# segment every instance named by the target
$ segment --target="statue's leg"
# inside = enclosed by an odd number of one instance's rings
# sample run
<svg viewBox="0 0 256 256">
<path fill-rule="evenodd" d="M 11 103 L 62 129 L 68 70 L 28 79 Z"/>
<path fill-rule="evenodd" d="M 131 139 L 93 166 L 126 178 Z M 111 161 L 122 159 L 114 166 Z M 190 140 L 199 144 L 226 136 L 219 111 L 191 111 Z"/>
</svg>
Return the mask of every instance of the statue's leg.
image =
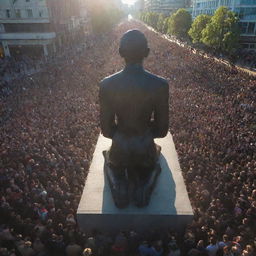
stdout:
<svg viewBox="0 0 256 256">
<path fill-rule="evenodd" d="M 104 170 L 107 176 L 109 184 L 111 189 L 112 195 L 115 205 L 119 208 L 125 208 L 129 203 L 128 183 L 127 176 L 127 171 L 125 167 L 118 166 L 114 166 L 109 160 L 109 151 L 104 151 L 103 154 L 105 158 Z"/>
<path fill-rule="evenodd" d="M 158 177 L 161 171 L 161 169 L 159 161 L 159 157 L 161 149 L 161 147 L 157 145 L 155 145 L 155 155 L 150 154 L 150 158 L 146 161 L 141 162 L 141 164 L 136 166 L 131 167 L 128 172 L 129 176 L 133 181 L 134 184 L 133 199 L 136 206 L 141 207 L 147 206 L 149 203 L 151 194 L 155 186 Z"/>
<path fill-rule="evenodd" d="M 156 183 L 158 175 L 160 174 L 161 170 L 160 164 L 156 163 L 155 167 L 151 169 L 145 170 L 143 171 L 148 174 L 146 175 L 137 175 L 136 179 L 135 180 L 135 189 L 133 195 L 134 204 L 138 207 L 144 207 L 148 205 L 150 200 L 151 195 Z M 140 171 L 142 170 L 141 168 Z"/>
</svg>

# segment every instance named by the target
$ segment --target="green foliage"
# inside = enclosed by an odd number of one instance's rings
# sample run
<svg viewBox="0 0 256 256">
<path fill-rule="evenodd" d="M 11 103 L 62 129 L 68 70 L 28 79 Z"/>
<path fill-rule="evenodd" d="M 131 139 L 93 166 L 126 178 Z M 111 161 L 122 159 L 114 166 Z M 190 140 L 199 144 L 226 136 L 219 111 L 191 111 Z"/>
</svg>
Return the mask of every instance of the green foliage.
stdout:
<svg viewBox="0 0 256 256">
<path fill-rule="evenodd" d="M 160 32 L 165 33 L 167 32 L 167 26 L 168 26 L 167 22 L 168 18 L 167 18 L 162 14 L 154 12 L 142 12 L 140 15 L 140 19 L 147 24 L 155 29 Z"/>
<path fill-rule="evenodd" d="M 219 34 L 220 30 L 214 23 L 210 22 L 202 32 L 202 37 L 201 41 L 206 45 L 215 49 L 216 49 L 220 48 L 221 38 Z"/>
<path fill-rule="evenodd" d="M 148 13 L 144 13 L 143 18 L 142 20 L 150 26 L 151 26 L 156 29 L 157 29 L 158 20 L 160 15 L 161 14 L 159 14 L 155 12 L 146 12 Z"/>
<path fill-rule="evenodd" d="M 168 34 L 177 36 L 182 38 L 187 37 L 187 34 L 191 26 L 192 22 L 192 18 L 190 14 L 187 10 L 183 9 L 179 9 L 174 13 L 172 14 L 169 20 L 168 33 Z"/>
<path fill-rule="evenodd" d="M 169 18 L 171 17 L 166 17 L 164 20 L 162 29 L 162 33 L 167 34 L 168 30 L 169 22 Z"/>
<path fill-rule="evenodd" d="M 210 23 L 208 23 L 202 32 L 202 42 L 208 46 L 211 47 L 217 51 L 225 53 L 231 54 L 237 46 L 239 37 L 238 19 L 235 14 L 235 13 L 222 6 L 217 9 L 214 15 L 211 19 Z"/>
<path fill-rule="evenodd" d="M 162 14 L 154 12 L 142 12 L 140 16 L 140 19 L 144 22 L 158 31 L 162 33 L 168 33 L 183 37 L 187 36 L 187 32 L 191 25 L 192 21 L 191 15 L 184 9 L 180 9 L 170 17 L 166 17 Z M 169 27 L 172 26 L 171 28 Z"/>
<path fill-rule="evenodd" d="M 193 22 L 191 27 L 189 31 L 188 32 L 189 35 L 192 39 L 193 43 L 196 43 L 201 42 L 202 38 L 202 32 L 205 28 L 210 22 L 211 20 L 211 16 L 203 14 L 197 16 Z"/>
<path fill-rule="evenodd" d="M 162 14 L 160 14 L 158 18 L 158 20 L 156 28 L 158 31 L 164 33 L 164 29 L 163 29 L 165 18 L 166 17 Z"/>
<path fill-rule="evenodd" d="M 160 14 L 158 13 L 152 13 L 152 19 L 151 17 L 152 21 L 151 26 L 156 29 L 157 29 L 158 22 Z"/>
<path fill-rule="evenodd" d="M 238 20 L 234 12 L 230 11 L 225 7 L 220 7 L 215 12 L 214 16 L 204 15 L 204 14 L 197 16 L 192 25 L 192 18 L 190 14 L 187 10 L 183 9 L 179 9 L 169 17 L 165 17 L 163 14 L 152 12 L 144 12 L 140 14 L 140 19 L 144 22 L 158 31 L 165 34 L 167 33 L 182 38 L 187 38 L 188 34 L 192 39 L 194 44 L 195 43 L 201 42 L 217 51 L 227 54 L 231 55 L 235 50 L 238 44 L 239 35 Z"/>
</svg>

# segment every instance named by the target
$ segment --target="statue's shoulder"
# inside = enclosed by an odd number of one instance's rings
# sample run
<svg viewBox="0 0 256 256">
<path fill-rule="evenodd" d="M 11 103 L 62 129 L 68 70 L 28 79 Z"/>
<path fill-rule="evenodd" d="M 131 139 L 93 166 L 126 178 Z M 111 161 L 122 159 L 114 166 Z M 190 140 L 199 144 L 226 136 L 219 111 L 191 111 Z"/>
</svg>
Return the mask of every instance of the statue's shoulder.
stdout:
<svg viewBox="0 0 256 256">
<path fill-rule="evenodd" d="M 145 71 L 145 75 L 149 81 L 153 81 L 151 82 L 157 86 L 164 87 L 169 87 L 168 81 L 164 78 L 160 76 L 154 74 L 146 70 Z"/>
<path fill-rule="evenodd" d="M 113 82 L 118 80 L 120 78 L 122 71 L 120 71 L 116 73 L 104 78 L 104 79 L 100 81 L 99 85 L 101 89 L 103 89 L 112 84 L 113 84 Z"/>
</svg>

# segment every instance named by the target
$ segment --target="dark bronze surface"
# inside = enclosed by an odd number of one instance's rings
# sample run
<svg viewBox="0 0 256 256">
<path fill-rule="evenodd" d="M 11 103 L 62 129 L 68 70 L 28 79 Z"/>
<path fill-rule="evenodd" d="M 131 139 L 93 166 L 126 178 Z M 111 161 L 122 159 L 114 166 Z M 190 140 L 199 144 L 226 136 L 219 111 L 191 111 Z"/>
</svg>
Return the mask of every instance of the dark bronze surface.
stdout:
<svg viewBox="0 0 256 256">
<path fill-rule="evenodd" d="M 109 151 L 104 152 L 105 162 L 105 170 L 116 206 L 120 208 L 126 207 L 131 200 L 139 207 L 146 206 L 149 202 L 151 194 L 161 169 L 158 161 L 158 157 L 161 149 L 154 142 L 154 138 L 160 138 L 167 135 L 169 123 L 168 118 L 169 106 L 168 102 L 169 94 L 169 87 L 166 80 L 150 73 L 143 68 L 142 62 L 149 52 L 145 36 L 137 30 L 129 31 L 122 37 L 119 50 L 120 54 L 126 60 L 126 65 L 123 70 L 111 76 L 104 79 L 100 84 L 100 117 L 102 133 L 106 137 L 112 139 L 112 145 Z"/>
</svg>

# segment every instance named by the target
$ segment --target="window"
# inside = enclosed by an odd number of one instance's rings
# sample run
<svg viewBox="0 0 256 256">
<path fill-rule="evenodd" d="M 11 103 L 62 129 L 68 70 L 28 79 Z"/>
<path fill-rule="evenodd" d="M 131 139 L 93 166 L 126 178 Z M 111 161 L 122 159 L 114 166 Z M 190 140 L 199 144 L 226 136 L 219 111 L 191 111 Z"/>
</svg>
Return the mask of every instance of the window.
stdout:
<svg viewBox="0 0 256 256">
<path fill-rule="evenodd" d="M 240 19 L 253 20 L 256 18 L 256 8 L 240 8 L 239 17 Z"/>
<path fill-rule="evenodd" d="M 21 10 L 20 9 L 16 9 L 15 12 L 15 17 L 17 18 L 21 18 Z"/>
<path fill-rule="evenodd" d="M 247 22 L 240 22 L 240 25 L 241 33 L 244 34 L 247 32 L 247 28 L 248 24 Z"/>
<path fill-rule="evenodd" d="M 242 35 L 243 34 L 255 34 L 256 24 L 255 22 L 240 22 L 240 27 Z"/>
<path fill-rule="evenodd" d="M 240 4 L 243 5 L 254 5 L 255 4 L 255 0 L 241 0 Z"/>
<path fill-rule="evenodd" d="M 242 48 L 246 49 L 249 48 L 249 44 L 242 44 Z"/>
<path fill-rule="evenodd" d="M 26 10 L 27 14 L 28 19 L 29 18 L 33 17 L 33 14 L 32 9 L 28 9 Z"/>
<path fill-rule="evenodd" d="M 244 43 L 246 44 L 242 44 L 242 48 L 249 49 L 255 49 L 256 48 L 256 44 L 252 43 Z"/>
<path fill-rule="evenodd" d="M 43 17 L 43 10 L 39 10 L 39 17 Z"/>
<path fill-rule="evenodd" d="M 6 11 L 6 18 L 11 18 L 11 12 L 8 8 Z"/>
<path fill-rule="evenodd" d="M 255 23 L 251 22 L 249 22 L 249 24 L 247 32 L 249 34 L 254 34 L 255 27 Z"/>
<path fill-rule="evenodd" d="M 6 32 L 5 31 L 5 29 L 4 24 L 0 24 L 0 33 Z"/>
</svg>

